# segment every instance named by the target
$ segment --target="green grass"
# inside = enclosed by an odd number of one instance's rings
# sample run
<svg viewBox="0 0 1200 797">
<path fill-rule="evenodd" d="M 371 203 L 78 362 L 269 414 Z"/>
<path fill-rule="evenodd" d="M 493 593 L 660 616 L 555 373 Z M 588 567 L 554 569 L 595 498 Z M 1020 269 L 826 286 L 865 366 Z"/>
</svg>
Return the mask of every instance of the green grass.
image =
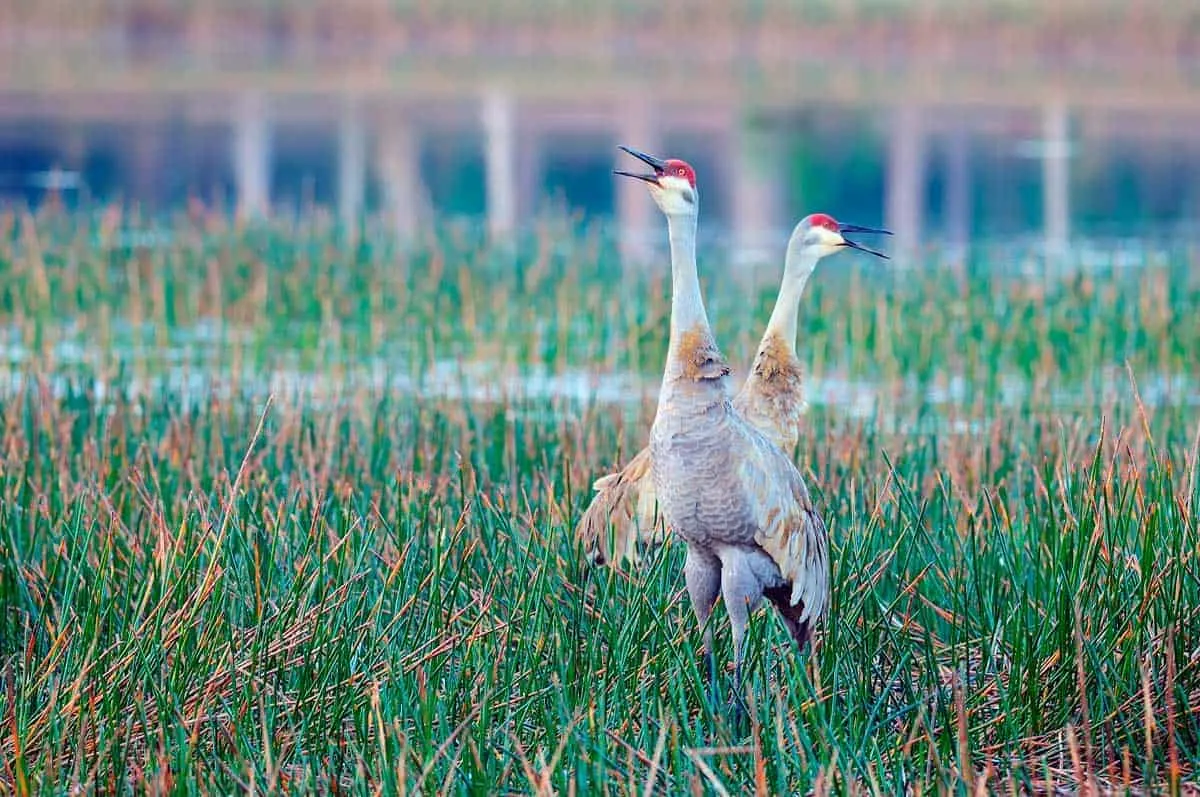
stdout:
<svg viewBox="0 0 1200 797">
<path fill-rule="evenodd" d="M 847 255 L 822 263 L 803 312 L 801 350 L 816 379 L 870 380 L 877 394 L 865 418 L 814 399 L 796 455 L 834 535 L 833 607 L 812 657 L 794 654 L 779 623 L 764 610 L 751 621 L 747 728 L 706 705 L 677 546 L 665 548 L 641 571 L 587 570 L 569 533 L 593 478 L 642 445 L 653 409 L 653 392 L 621 405 L 504 386 L 505 374 L 641 376 L 652 389 L 666 344 L 666 271 L 622 272 L 600 235 L 549 225 L 509 252 L 448 228 L 409 251 L 346 239 L 316 223 L 241 231 L 207 219 L 171 223 L 172 243 L 148 250 L 122 245 L 117 234 L 137 219 L 0 216 L 0 510 L 0 788 L 20 794 L 92 791 L 423 793 L 770 793 L 1035 791 L 1092 779 L 1099 788 L 1165 790 L 1191 781 L 1200 758 L 1200 572 L 1197 568 L 1200 300 L 1196 263 L 1185 252 L 1135 270 L 1021 278 L 996 254 L 957 274 L 934 268 L 898 276 Z M 738 366 L 749 357 L 773 298 L 774 267 L 755 286 L 702 263 L 717 333 Z M 428 374 L 442 369 L 451 388 L 493 381 L 500 400 L 464 398 Z M 718 655 L 730 660 L 728 629 L 718 610 Z"/>
</svg>

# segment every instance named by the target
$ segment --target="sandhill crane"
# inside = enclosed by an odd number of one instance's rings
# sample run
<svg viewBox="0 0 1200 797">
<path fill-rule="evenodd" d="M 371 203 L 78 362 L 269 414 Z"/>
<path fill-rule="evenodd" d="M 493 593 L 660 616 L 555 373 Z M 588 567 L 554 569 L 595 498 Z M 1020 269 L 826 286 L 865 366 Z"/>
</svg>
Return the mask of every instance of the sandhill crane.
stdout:
<svg viewBox="0 0 1200 797">
<path fill-rule="evenodd" d="M 779 293 L 746 381 L 733 401 L 733 408 L 786 453 L 794 450 L 798 436 L 800 416 L 804 413 L 802 366 L 796 355 L 797 316 L 800 302 L 808 280 L 820 259 L 848 247 L 887 259 L 886 255 L 845 238 L 845 234 L 860 233 L 892 234 L 886 230 L 839 223 L 827 214 L 817 213 L 804 217 L 794 228 L 787 245 L 783 277 Z M 595 495 L 575 528 L 591 564 L 602 565 L 609 560 L 638 560 L 639 543 L 653 546 L 666 540 L 667 530 L 657 509 L 648 447 L 638 452 L 622 470 L 599 478 L 593 484 Z M 824 237 L 827 230 L 843 237 L 840 245 L 829 245 Z"/>
<path fill-rule="evenodd" d="M 668 223 L 672 268 L 672 297 L 668 354 L 649 446 L 651 479 L 664 520 L 686 543 L 685 580 L 695 615 L 704 637 L 702 649 L 715 686 L 715 662 L 708 620 L 719 594 L 723 597 L 731 623 L 734 648 L 736 695 L 739 702 L 747 625 L 751 611 L 766 597 L 776 608 L 796 644 L 804 647 L 826 606 L 828 591 L 828 541 L 826 527 L 814 508 L 806 486 L 790 457 L 733 408 L 728 382 L 729 368 L 713 338 L 699 286 L 695 254 L 698 199 L 693 168 L 680 160 L 666 160 L 621 147 L 652 168 L 651 174 L 619 173 L 645 182 Z M 831 249 L 847 245 L 841 233 L 818 225 L 811 233 Z"/>
</svg>

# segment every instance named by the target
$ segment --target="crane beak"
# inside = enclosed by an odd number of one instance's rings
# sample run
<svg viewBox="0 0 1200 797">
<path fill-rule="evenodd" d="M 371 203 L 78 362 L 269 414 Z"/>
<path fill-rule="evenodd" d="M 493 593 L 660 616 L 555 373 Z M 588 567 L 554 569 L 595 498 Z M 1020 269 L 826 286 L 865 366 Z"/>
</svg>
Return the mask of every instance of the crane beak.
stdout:
<svg viewBox="0 0 1200 797">
<path fill-rule="evenodd" d="M 839 224 L 839 232 L 842 236 L 844 246 L 868 253 L 884 259 L 890 259 L 888 255 L 858 243 L 845 237 L 847 233 L 862 233 L 892 235 L 891 231 L 879 228 L 873 228 L 849 224 Z"/>
<path fill-rule="evenodd" d="M 618 170 L 614 170 L 614 174 L 633 178 L 657 185 L 659 178 L 666 172 L 666 161 L 656 157 L 619 144 L 619 149 L 629 154 L 650 166 L 655 172 L 648 174 L 641 174 Z"/>
</svg>

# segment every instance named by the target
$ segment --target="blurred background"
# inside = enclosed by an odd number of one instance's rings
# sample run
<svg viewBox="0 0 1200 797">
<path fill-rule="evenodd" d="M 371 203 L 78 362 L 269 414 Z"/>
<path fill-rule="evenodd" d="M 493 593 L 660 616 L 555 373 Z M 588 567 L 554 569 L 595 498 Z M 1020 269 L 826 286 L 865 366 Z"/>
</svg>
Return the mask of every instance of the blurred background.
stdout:
<svg viewBox="0 0 1200 797">
<path fill-rule="evenodd" d="M 0 5 L 0 202 L 131 203 L 150 215 L 199 206 L 250 216 L 327 208 L 347 225 L 371 217 L 408 237 L 436 218 L 476 219 L 496 235 L 518 231 L 541 214 L 567 212 L 612 229 L 627 257 L 644 256 L 664 238 L 645 190 L 613 179 L 617 143 L 692 161 L 700 176 L 703 230 L 742 256 L 777 260 L 781 239 L 801 215 L 816 210 L 895 230 L 898 254 L 939 246 L 954 251 L 981 240 L 1030 240 L 1054 253 L 1075 241 L 1196 236 L 1200 219 L 1200 4 L 1190 0 L 911 0 L 755 0 L 746 3 L 523 0 L 8 0 Z"/>
</svg>

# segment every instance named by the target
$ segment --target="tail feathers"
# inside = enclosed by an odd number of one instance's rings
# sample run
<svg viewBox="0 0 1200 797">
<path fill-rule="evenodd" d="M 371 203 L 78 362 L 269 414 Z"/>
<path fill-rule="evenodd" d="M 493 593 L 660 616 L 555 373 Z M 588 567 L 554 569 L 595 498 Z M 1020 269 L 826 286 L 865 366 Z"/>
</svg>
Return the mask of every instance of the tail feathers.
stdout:
<svg viewBox="0 0 1200 797">
<path fill-rule="evenodd" d="M 811 639 L 812 623 L 804 619 L 804 606 L 803 601 L 793 606 L 790 601 L 791 593 L 790 584 L 764 589 L 764 596 L 775 606 L 783 622 L 799 649 L 803 650 Z"/>
<path fill-rule="evenodd" d="M 614 484 L 621 476 L 621 472 L 611 473 L 597 479 L 593 482 L 592 489 L 595 491 L 600 491 L 605 489 Z"/>
<path fill-rule="evenodd" d="M 660 522 L 654 509 L 656 505 L 651 477 L 651 463 L 648 449 L 643 449 L 618 472 L 604 475 L 593 482 L 594 494 L 576 528 L 576 534 L 583 543 L 590 562 L 596 566 L 627 559 L 635 563 L 639 561 L 639 551 L 645 544 L 661 542 Z"/>
</svg>

